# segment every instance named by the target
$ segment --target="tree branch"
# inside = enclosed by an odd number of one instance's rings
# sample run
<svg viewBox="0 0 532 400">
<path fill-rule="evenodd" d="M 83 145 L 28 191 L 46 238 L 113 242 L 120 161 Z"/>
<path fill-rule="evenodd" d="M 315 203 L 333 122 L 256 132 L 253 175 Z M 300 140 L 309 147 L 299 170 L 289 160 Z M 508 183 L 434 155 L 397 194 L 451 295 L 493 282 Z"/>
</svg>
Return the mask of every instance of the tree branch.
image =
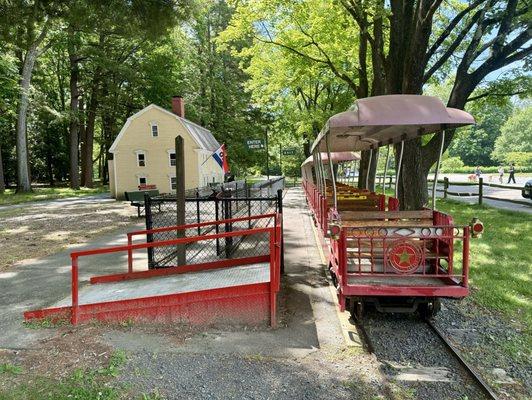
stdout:
<svg viewBox="0 0 532 400">
<path fill-rule="evenodd" d="M 481 98 L 490 97 L 506 97 L 510 96 L 524 94 L 526 94 L 530 91 L 524 90 L 518 90 L 520 91 L 516 91 L 508 93 L 491 93 L 489 92 L 481 94 L 476 96 L 470 97 L 465 102 L 469 102 L 481 99 Z"/>
<path fill-rule="evenodd" d="M 447 27 L 433 44 L 428 51 L 426 55 L 426 62 L 428 62 L 432 56 L 436 53 L 438 49 L 450 35 L 458 24 L 464 17 L 481 4 L 488 0 L 477 0 L 472 3 L 466 8 L 455 16 L 451 21 Z"/>
<path fill-rule="evenodd" d="M 423 78 L 423 82 L 427 82 L 432 76 L 450 57 L 462 42 L 465 37 L 476 23 L 477 23 L 484 11 L 478 10 L 473 16 L 470 22 L 461 31 L 453 42 L 447 49 L 444 53 L 432 66 L 425 74 Z"/>
<path fill-rule="evenodd" d="M 328 66 L 335 76 L 345 81 L 352 90 L 356 93 L 358 93 L 359 89 L 358 85 L 346 74 L 339 71 L 328 55 L 314 39 L 311 35 L 306 32 L 296 21 L 302 33 L 310 39 L 311 44 L 315 46 L 325 59 L 318 58 L 311 56 L 283 43 L 273 40 L 267 28 L 265 26 L 264 28 L 269 38 L 268 41 L 256 35 L 253 36 L 261 42 L 278 46 L 290 51 L 300 56 L 315 62 L 323 64 Z"/>
</svg>

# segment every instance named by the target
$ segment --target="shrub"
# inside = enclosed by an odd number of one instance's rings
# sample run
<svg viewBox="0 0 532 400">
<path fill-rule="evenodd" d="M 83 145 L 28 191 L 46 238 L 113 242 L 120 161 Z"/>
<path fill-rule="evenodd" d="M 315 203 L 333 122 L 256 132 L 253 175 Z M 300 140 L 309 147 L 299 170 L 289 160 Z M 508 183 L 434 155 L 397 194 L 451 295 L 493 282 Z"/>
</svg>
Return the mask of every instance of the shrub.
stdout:
<svg viewBox="0 0 532 400">
<path fill-rule="evenodd" d="M 462 161 L 459 157 L 450 157 L 442 161 L 441 166 L 441 171 L 444 172 L 450 172 L 460 168 L 464 167 L 464 163 Z"/>
</svg>

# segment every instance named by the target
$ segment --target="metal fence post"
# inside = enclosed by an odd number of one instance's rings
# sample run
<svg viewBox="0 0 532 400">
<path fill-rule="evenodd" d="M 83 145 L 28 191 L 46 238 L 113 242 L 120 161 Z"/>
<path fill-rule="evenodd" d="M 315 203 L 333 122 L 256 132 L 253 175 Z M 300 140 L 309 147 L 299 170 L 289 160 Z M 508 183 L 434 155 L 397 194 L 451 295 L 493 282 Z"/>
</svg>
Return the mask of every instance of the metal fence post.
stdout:
<svg viewBox="0 0 532 400">
<path fill-rule="evenodd" d="M 218 197 L 216 197 L 214 198 L 215 206 L 215 220 L 218 221 L 219 219 L 219 201 Z M 217 257 L 220 253 L 220 244 L 218 236 L 216 239 L 216 251 Z M 219 224 L 216 224 L 215 227 L 215 231 L 217 235 L 219 232 Z"/>
<path fill-rule="evenodd" d="M 196 189 L 196 207 L 197 221 L 198 225 L 201 221 L 200 205 L 199 198 L 199 191 L 200 190 Z M 198 227 L 197 229 L 198 235 L 201 235 L 201 227 Z"/>
<path fill-rule="evenodd" d="M 145 215 L 146 225 L 146 229 L 149 230 L 153 229 L 152 207 L 151 200 L 150 196 L 145 192 L 144 197 Z M 147 248 L 148 262 L 148 268 L 153 270 L 154 266 L 154 256 L 153 251 L 154 251 L 153 247 Z M 149 233 L 151 234 L 147 234 L 146 240 L 148 243 L 153 242 L 153 234 Z"/>
<path fill-rule="evenodd" d="M 223 199 L 224 213 L 224 219 L 227 219 L 226 220 L 231 218 L 231 210 L 230 205 L 231 207 L 230 201 L 227 197 Z M 232 237 L 225 237 L 225 253 L 227 258 L 231 258 Z M 233 229 L 230 223 L 226 222 L 225 225 L 225 232 L 229 232 Z"/>
<path fill-rule="evenodd" d="M 277 194 L 277 206 L 278 212 L 281 216 L 281 238 L 280 249 L 280 263 L 281 261 L 280 270 L 281 274 L 284 274 L 285 269 L 284 266 L 284 243 L 283 214 L 283 191 L 282 189 L 278 189 Z"/>
<path fill-rule="evenodd" d="M 449 181 L 448 177 L 444 177 L 444 191 L 443 198 L 446 199 L 448 195 Z"/>
<path fill-rule="evenodd" d="M 481 176 L 479 179 L 479 186 L 478 191 L 479 199 L 478 204 L 481 205 L 482 205 L 483 201 L 483 179 Z"/>
</svg>

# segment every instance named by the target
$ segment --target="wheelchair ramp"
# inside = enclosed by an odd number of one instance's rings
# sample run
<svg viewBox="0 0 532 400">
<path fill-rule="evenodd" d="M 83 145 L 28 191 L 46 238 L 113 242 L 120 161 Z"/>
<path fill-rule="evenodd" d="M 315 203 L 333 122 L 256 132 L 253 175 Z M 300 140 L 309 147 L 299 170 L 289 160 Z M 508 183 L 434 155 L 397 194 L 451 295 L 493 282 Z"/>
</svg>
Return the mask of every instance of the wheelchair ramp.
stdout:
<svg viewBox="0 0 532 400">
<path fill-rule="evenodd" d="M 129 321 L 180 322 L 196 325 L 203 324 L 259 325 L 268 323 L 275 327 L 276 317 L 276 295 L 279 289 L 281 228 L 279 215 L 273 227 L 219 234 L 223 236 L 255 235 L 268 234 L 270 253 L 252 257 L 230 259 L 199 264 L 193 264 L 163 269 L 137 271 L 92 277 L 89 284 L 78 289 L 78 258 L 92 255 L 125 252 L 130 256 L 133 250 L 180 244 L 197 243 L 213 239 L 206 236 L 197 236 L 162 242 L 151 242 L 108 248 L 89 250 L 72 253 L 72 295 L 60 301 L 50 308 L 25 312 L 25 320 L 48 319 L 54 322 L 69 320 L 74 324 L 88 322 L 93 320 L 118 322 Z"/>
</svg>

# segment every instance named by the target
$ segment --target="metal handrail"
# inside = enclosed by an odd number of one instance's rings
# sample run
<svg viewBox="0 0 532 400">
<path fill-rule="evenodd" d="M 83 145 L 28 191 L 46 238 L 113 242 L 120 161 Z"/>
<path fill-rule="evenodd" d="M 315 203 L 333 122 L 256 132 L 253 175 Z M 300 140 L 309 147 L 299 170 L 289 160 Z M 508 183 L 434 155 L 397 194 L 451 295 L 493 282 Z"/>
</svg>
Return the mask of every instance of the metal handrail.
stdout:
<svg viewBox="0 0 532 400">
<path fill-rule="evenodd" d="M 280 278 L 277 273 L 276 269 L 280 268 L 280 251 L 275 251 L 275 246 L 280 246 L 281 235 L 280 228 L 281 214 L 269 214 L 275 217 L 275 223 L 273 227 L 257 228 L 206 235 L 178 238 L 170 240 L 158 241 L 135 244 L 130 244 L 119 246 L 115 246 L 78 251 L 70 253 L 72 273 L 71 277 L 72 293 L 71 323 L 74 325 L 78 323 L 79 309 L 79 258 L 92 255 L 97 255 L 121 252 L 128 252 L 128 257 L 134 250 L 183 244 L 220 238 L 251 235 L 262 233 L 269 233 L 270 237 L 270 284 L 279 287 Z M 182 225 L 181 227 L 186 228 L 195 226 Z M 215 225 L 223 221 L 213 221 Z M 242 218 L 227 221 L 241 220 Z M 245 221 L 249 217 L 243 217 Z M 280 243 L 275 243 L 277 239 Z M 128 260 L 128 268 L 130 263 Z"/>
</svg>

